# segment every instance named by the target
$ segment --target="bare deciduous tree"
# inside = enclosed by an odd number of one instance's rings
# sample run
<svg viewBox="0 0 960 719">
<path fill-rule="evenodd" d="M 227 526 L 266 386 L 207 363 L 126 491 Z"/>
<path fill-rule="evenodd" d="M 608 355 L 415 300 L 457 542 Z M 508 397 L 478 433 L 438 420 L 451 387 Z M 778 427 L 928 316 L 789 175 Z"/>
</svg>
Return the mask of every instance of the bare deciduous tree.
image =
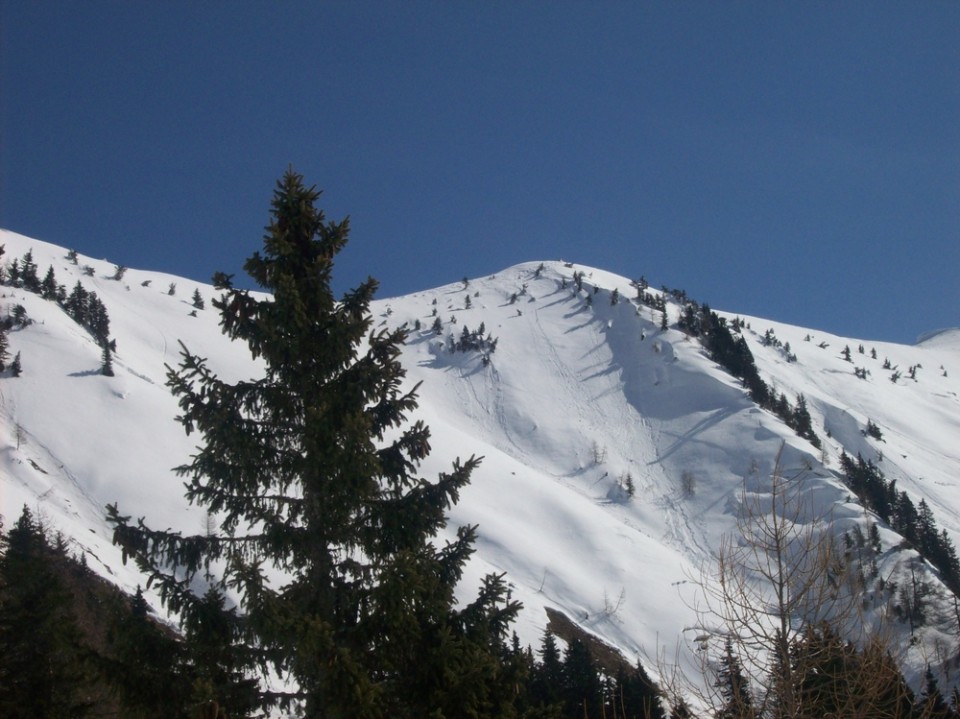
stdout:
<svg viewBox="0 0 960 719">
<path fill-rule="evenodd" d="M 663 671 L 671 696 L 691 696 L 713 716 L 726 719 L 842 717 L 856 719 L 916 716 L 911 693 L 902 679 L 882 614 L 865 615 L 858 576 L 834 541 L 829 513 L 815 506 L 808 468 L 792 471 L 783 466 L 784 451 L 782 446 L 767 484 L 755 476 L 744 483 L 735 531 L 723 540 L 715 559 L 699 579 L 700 592 L 695 607 L 703 630 L 697 638 L 697 662 L 701 675 L 689 681 L 674 668 Z M 731 661 L 735 661 L 750 687 L 749 692 L 732 691 L 728 681 Z"/>
</svg>

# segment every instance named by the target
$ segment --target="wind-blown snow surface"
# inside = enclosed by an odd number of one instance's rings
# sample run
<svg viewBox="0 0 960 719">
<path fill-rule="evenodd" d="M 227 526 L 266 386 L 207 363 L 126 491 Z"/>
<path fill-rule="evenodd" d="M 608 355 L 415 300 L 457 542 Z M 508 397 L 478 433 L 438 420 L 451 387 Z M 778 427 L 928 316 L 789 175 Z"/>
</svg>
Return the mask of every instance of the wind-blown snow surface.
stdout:
<svg viewBox="0 0 960 719">
<path fill-rule="evenodd" d="M 912 347 L 855 340 L 751 317 L 745 332 L 763 378 L 792 401 L 804 394 L 825 452 L 798 438 L 773 415 L 756 407 L 735 380 L 706 357 L 699 344 L 676 330 L 660 331 L 660 314 L 633 302 L 630 281 L 609 272 L 552 262 L 520 265 L 489 277 L 374 303 L 375 326 L 407 325 L 412 328 L 403 357 L 410 385 L 421 380 L 419 417 L 431 426 L 433 454 L 421 469 L 426 478 L 449 468 L 454 458 L 478 454 L 486 458 L 451 514 L 451 526 L 479 524 L 478 550 L 463 583 L 462 596 L 471 597 L 485 572 L 506 572 L 515 596 L 526 605 L 517 627 L 524 641 L 537 646 L 550 606 L 657 671 L 658 659 L 690 644 L 704 629 L 691 607 L 701 570 L 709 568 L 722 537 L 733 529 L 745 479 L 761 492 L 783 443 L 785 473 L 800 476 L 818 511 L 840 523 L 862 521 L 864 513 L 835 476 L 840 449 L 872 459 L 916 500 L 924 497 L 955 542 L 960 534 L 960 330 L 946 330 Z M 120 281 L 112 280 L 114 264 L 82 257 L 72 266 L 63 248 L 0 231 L 7 262 L 31 249 L 42 276 L 50 264 L 68 291 L 78 280 L 106 304 L 117 345 L 113 378 L 99 375 L 100 351 L 91 337 L 53 303 L 19 289 L 2 287 L 4 307 L 22 303 L 34 324 L 9 334 L 11 354 L 21 352 L 23 376 L 1 378 L 2 515 L 8 527 L 24 503 L 39 511 L 50 526 L 65 532 L 93 568 L 130 591 L 143 581 L 132 565 L 123 566 L 104 520 L 104 504 L 117 502 L 123 513 L 146 517 L 151 526 L 198 533 L 207 526 L 203 509 L 187 507 L 173 467 L 186 461 L 196 443 L 174 420 L 178 408 L 165 386 L 165 365 L 176 365 L 181 340 L 227 380 L 258 375 L 245 346 L 230 343 L 219 331 L 211 287 L 180 278 L 131 268 Z M 956 653 L 957 626 L 945 610 L 933 620 L 908 661 L 911 673 L 922 669 L 939 641 L 947 654 Z M 482 324 L 499 342 L 487 365 L 478 352 L 450 353 L 451 341 Z M 897 536 L 884 530 L 886 574 L 909 552 L 895 551 Z M 790 363 L 783 348 L 761 345 L 767 328 L 798 357 Z M 884 431 L 880 442 L 862 435 L 869 418 Z M 193 290 L 199 289 L 208 306 L 191 317 Z M 886 357 L 903 375 L 895 384 L 881 365 Z M 583 293 L 573 292 L 573 271 L 585 272 Z M 434 309 L 444 325 L 440 336 L 431 331 Z M 631 499 L 622 486 L 628 474 L 637 490 Z M 845 344 L 852 349 L 852 364 L 840 356 Z M 866 380 L 855 377 L 854 366 L 869 370 Z M 908 367 L 918 365 L 915 381 L 908 378 Z M 614 288 L 623 299 L 611 304 Z"/>
</svg>

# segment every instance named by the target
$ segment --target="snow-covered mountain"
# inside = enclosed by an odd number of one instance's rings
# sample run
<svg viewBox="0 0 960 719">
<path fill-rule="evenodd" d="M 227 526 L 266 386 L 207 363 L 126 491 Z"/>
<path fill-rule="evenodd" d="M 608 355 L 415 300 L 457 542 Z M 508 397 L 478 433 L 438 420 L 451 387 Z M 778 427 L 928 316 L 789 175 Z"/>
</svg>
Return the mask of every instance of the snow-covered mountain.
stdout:
<svg viewBox="0 0 960 719">
<path fill-rule="evenodd" d="M 698 580 L 709 573 L 722 538 L 734 530 L 745 480 L 761 493 L 780 451 L 784 473 L 803 478 L 805 496 L 840 529 L 864 522 L 867 514 L 838 476 L 840 451 L 870 459 L 916 501 L 924 500 L 954 543 L 960 538 L 960 329 L 940 331 L 911 346 L 857 340 L 743 315 L 743 333 L 765 383 L 792 402 L 804 395 L 822 450 L 796 435 L 780 418 L 754 404 L 738 381 L 710 359 L 700 343 L 673 327 L 682 309 L 675 296 L 664 295 L 671 329 L 661 330 L 661 312 L 637 302 L 635 285 L 617 274 L 561 262 L 518 264 L 499 273 L 373 304 L 376 325 L 412 327 L 403 358 L 410 385 L 422 381 L 418 413 L 431 428 L 433 453 L 421 470 L 427 478 L 447 469 L 457 456 L 482 455 L 485 459 L 451 514 L 450 525 L 479 524 L 478 550 L 463 583 L 471 597 L 483 574 L 504 571 L 524 609 L 517 627 L 523 641 L 537 646 L 550 608 L 557 610 L 655 672 L 676 659 L 689 666 L 704 623 L 694 610 Z M 178 407 L 165 386 L 166 365 L 177 365 L 181 341 L 227 380 L 254 376 L 258 369 L 244 346 L 233 344 L 220 334 L 211 286 L 160 273 L 128 269 L 118 281 L 113 263 L 79 256 L 75 265 L 63 248 L 0 230 L 6 264 L 30 251 L 42 277 L 51 266 L 58 284 L 95 291 L 109 313 L 110 335 L 117 343 L 112 377 L 100 375 L 101 347 L 54 302 L 19 288 L 0 286 L 0 312 L 22 305 L 31 324 L 9 331 L 10 356 L 20 353 L 22 375 L 0 377 L 0 510 L 8 527 L 25 503 L 70 539 L 92 568 L 131 592 L 143 580 L 112 545 L 103 506 L 116 501 L 122 513 L 146 517 L 150 526 L 202 533 L 208 520 L 202 509 L 187 506 L 172 467 L 184 463 L 196 443 L 174 420 Z M 933 596 L 928 618 L 905 659 L 909 677 L 957 655 L 960 631 L 950 598 L 930 567 L 924 569 Z M 892 579 L 914 551 L 900 548 L 900 538 L 881 522 L 881 575 Z M 497 345 L 451 352 L 457 340 L 480 331 Z M 192 305 L 195 290 L 205 299 L 206 310 Z M 864 432 L 869 423 L 880 428 L 880 440 Z M 574 273 L 582 273 L 582 289 L 576 290 Z M 738 315 L 720 312 L 731 324 Z"/>
</svg>

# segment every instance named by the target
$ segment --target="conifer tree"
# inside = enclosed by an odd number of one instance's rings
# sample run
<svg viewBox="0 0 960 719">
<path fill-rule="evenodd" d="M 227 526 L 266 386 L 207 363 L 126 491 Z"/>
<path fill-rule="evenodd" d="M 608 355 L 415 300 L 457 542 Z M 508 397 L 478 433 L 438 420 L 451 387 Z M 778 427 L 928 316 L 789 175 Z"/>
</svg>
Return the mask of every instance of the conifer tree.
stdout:
<svg viewBox="0 0 960 719">
<path fill-rule="evenodd" d="M 0 716 L 14 718 L 43 717 L 53 719 L 86 716 L 91 706 L 86 698 L 87 675 L 79 653 L 79 632 L 71 608 L 70 596 L 52 564 L 52 552 L 42 527 L 25 506 L 20 518 L 10 530 L 0 563 L 0 705 Z"/>
<path fill-rule="evenodd" d="M 186 617 L 200 610 L 204 602 L 183 579 L 198 578 L 211 564 L 225 568 L 219 584 L 232 588 L 241 605 L 231 632 L 233 672 L 268 667 L 295 684 L 288 694 L 260 692 L 260 705 L 291 704 L 309 717 L 511 717 L 511 693 L 502 687 L 499 660 L 505 634 L 520 605 L 507 599 L 503 576 L 487 576 L 475 600 L 455 609 L 454 588 L 473 549 L 475 527 L 460 528 L 452 542 L 433 541 L 479 460 L 473 457 L 432 481 L 416 477 L 417 466 L 430 450 L 429 431 L 420 421 L 408 426 L 405 415 L 416 407 L 415 391 L 401 392 L 404 373 L 398 359 L 405 329 L 371 331 L 370 303 L 378 284 L 370 278 L 336 301 L 330 287 L 333 260 L 347 241 L 348 221 L 329 222 L 315 205 L 320 193 L 291 171 L 278 182 L 263 250 L 248 258 L 244 268 L 269 297 L 234 289 L 228 276 L 217 273 L 213 283 L 225 293 L 213 302 L 226 335 L 245 344 L 266 367 L 262 378 L 230 384 L 220 379 L 206 361 L 183 347 L 180 369 L 169 369 L 168 384 L 179 400 L 185 431 L 201 433 L 202 444 L 190 462 L 176 469 L 187 481 L 187 498 L 218 516 L 220 531 L 194 536 L 152 531 L 141 521 L 132 525 L 114 505 L 107 508 L 115 539 L 155 581 L 167 606 Z M 267 580 L 268 565 L 284 572 L 282 580 Z"/>
<path fill-rule="evenodd" d="M 114 376 L 114 374 L 112 359 L 112 352 L 109 343 L 104 343 L 102 346 L 100 373 L 105 376 Z"/>
<path fill-rule="evenodd" d="M 725 643 L 724 653 L 720 660 L 720 664 L 715 685 L 719 691 L 721 698 L 721 707 L 716 719 L 747 719 L 753 716 L 753 704 L 748 681 L 744 673 L 739 659 L 734 651 L 732 641 L 728 638 Z"/>
<path fill-rule="evenodd" d="M 539 663 L 535 664 L 531 680 L 531 698 L 534 705 L 544 708 L 559 706 L 562 699 L 561 690 L 563 683 L 563 665 L 559 649 L 553 634 L 548 629 L 544 634 L 541 645 L 540 653 L 541 659 Z"/>
<path fill-rule="evenodd" d="M 937 680 L 928 663 L 924 676 L 924 687 L 919 702 L 919 709 L 925 719 L 954 719 L 955 715 L 940 692 Z"/>
<path fill-rule="evenodd" d="M 192 604 L 184 616 L 186 651 L 188 658 L 187 672 L 193 677 L 193 693 L 190 704 L 194 705 L 215 702 L 223 709 L 228 717 L 248 715 L 257 705 L 257 682 L 242 672 L 244 648 L 235 646 L 234 639 L 240 630 L 240 620 L 233 608 L 227 608 L 225 595 L 217 586 L 210 586 L 199 602 Z"/>
<path fill-rule="evenodd" d="M 101 667 L 114 694 L 122 705 L 125 717 L 132 719 L 173 719 L 187 716 L 184 710 L 190 695 L 187 676 L 182 670 L 183 659 L 180 644 L 149 618 L 149 608 L 139 586 L 128 605 L 112 623 L 108 631 L 107 641 L 110 656 L 100 658 Z"/>
<path fill-rule="evenodd" d="M 19 327 L 23 328 L 30 324 L 30 320 L 28 318 L 26 308 L 21 304 L 16 304 L 13 308 L 12 315 L 14 323 Z"/>
<path fill-rule="evenodd" d="M 22 258 L 20 266 L 20 281 L 25 289 L 31 292 L 39 293 L 40 289 L 40 280 L 38 274 L 38 269 L 32 255 L 32 250 L 28 250 Z"/>
<path fill-rule="evenodd" d="M 574 638 L 569 644 L 564 654 L 562 678 L 562 694 L 564 705 L 564 715 L 571 716 L 600 717 L 603 697 L 603 685 L 595 664 L 586 645 L 579 638 Z"/>
<path fill-rule="evenodd" d="M 9 356 L 9 342 L 7 334 L 7 327 L 6 322 L 0 322 L 0 371 L 6 369 L 6 363 Z"/>
<path fill-rule="evenodd" d="M 40 285 L 40 292 L 42 297 L 47 300 L 53 301 L 57 300 L 59 287 L 56 281 L 54 270 L 52 266 L 49 266 L 46 274 Z"/>
</svg>

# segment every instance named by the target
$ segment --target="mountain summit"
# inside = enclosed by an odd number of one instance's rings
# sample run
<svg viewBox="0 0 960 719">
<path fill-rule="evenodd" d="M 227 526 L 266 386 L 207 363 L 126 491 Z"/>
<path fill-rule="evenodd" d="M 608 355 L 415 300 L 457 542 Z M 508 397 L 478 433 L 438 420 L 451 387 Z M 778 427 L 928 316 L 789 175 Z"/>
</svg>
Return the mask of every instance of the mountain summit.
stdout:
<svg viewBox="0 0 960 719">
<path fill-rule="evenodd" d="M 467 598 L 489 572 L 505 573 L 513 597 L 524 604 L 516 626 L 522 641 L 536 646 L 552 611 L 662 676 L 670 665 L 695 672 L 698 646 L 719 630 L 699 611 L 703 589 L 715 586 L 717 558 L 740 525 L 747 503 L 770 497 L 772 477 L 788 480 L 805 501 L 801 521 L 827 530 L 839 546 L 874 529 L 878 541 L 862 589 L 868 616 L 890 615 L 893 633 L 903 638 L 905 675 L 916 685 L 927 665 L 947 668 L 960 653 L 955 576 L 928 536 L 931 531 L 951 549 L 960 529 L 960 329 L 942 330 L 911 346 L 860 340 L 708 308 L 680 292 L 568 262 L 546 260 L 372 304 L 375 328 L 408 328 L 402 359 L 409 389 L 420 383 L 417 418 L 431 427 L 433 451 L 420 472 L 434 477 L 457 458 L 484 457 L 450 516 L 449 526 L 478 525 L 477 549 L 462 581 Z M 187 463 L 196 447 L 177 422 L 178 404 L 165 385 L 167 367 L 179 363 L 181 341 L 231 382 L 257 374 L 258 360 L 221 334 L 212 286 L 169 275 L 121 267 L 2 230 L 6 265 L 29 254 L 41 277 L 50 267 L 65 296 L 78 287 L 99 299 L 109 318 L 110 351 L 56 300 L 16 282 L 3 287 L 3 310 L 16 320 L 8 334 L 8 357 L 20 356 L 19 377 L 7 370 L 1 380 L 2 512 L 7 527 L 24 504 L 65 535 L 93 570 L 130 592 L 145 581 L 112 544 L 103 508 L 110 503 L 156 527 L 198 534 L 218 519 L 188 505 L 173 467 Z M 720 335 L 731 336 L 767 391 L 760 403 L 756 384 L 718 359 Z M 925 589 L 905 599 L 899 592 L 912 581 Z"/>
</svg>

